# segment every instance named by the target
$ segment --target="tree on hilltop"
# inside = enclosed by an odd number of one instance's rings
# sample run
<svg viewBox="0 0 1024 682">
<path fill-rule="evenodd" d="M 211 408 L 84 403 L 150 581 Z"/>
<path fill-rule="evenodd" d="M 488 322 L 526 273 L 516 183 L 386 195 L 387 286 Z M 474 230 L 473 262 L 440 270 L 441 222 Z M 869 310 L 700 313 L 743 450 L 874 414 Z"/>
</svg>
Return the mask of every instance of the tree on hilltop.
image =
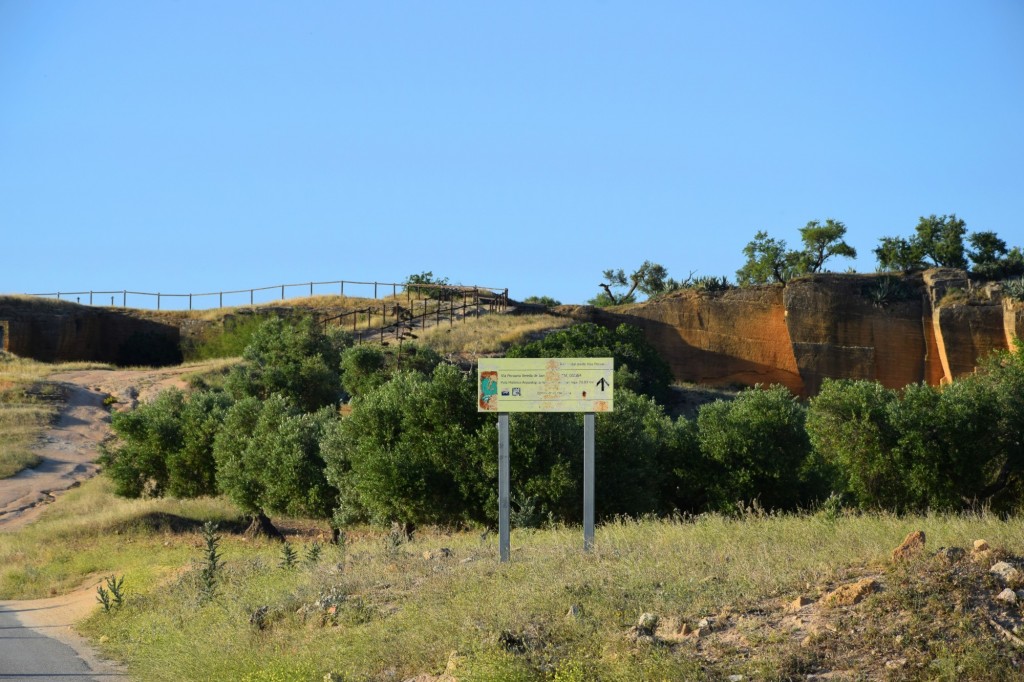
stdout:
<svg viewBox="0 0 1024 682">
<path fill-rule="evenodd" d="M 747 259 L 744 265 L 737 272 L 737 279 L 740 285 L 784 283 L 799 275 L 820 272 L 827 260 L 835 256 L 851 258 L 856 258 L 856 250 L 844 241 L 847 227 L 841 222 L 828 218 L 823 226 L 818 220 L 810 221 L 799 230 L 804 248 L 800 250 L 789 250 L 785 241 L 770 237 L 766 231 L 758 231 L 753 240 L 744 247 L 743 252 Z"/>
<path fill-rule="evenodd" d="M 692 278 L 693 273 L 685 280 L 681 282 L 670 277 L 666 268 L 662 265 L 645 260 L 639 268 L 627 276 L 623 269 L 608 269 L 603 272 L 604 282 L 597 285 L 605 291 L 590 302 L 593 306 L 616 305 L 635 302 L 635 293 L 639 292 L 650 297 L 670 292 L 685 286 Z M 625 293 L 617 293 L 613 290 L 626 289 Z"/>
</svg>

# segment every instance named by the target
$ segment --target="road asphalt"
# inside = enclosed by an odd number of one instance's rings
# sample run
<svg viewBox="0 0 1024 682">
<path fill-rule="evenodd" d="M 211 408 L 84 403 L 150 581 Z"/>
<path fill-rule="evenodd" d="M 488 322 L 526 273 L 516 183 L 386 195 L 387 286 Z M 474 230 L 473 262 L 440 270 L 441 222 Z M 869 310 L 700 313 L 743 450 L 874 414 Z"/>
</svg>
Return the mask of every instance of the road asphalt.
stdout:
<svg viewBox="0 0 1024 682">
<path fill-rule="evenodd" d="M 53 636 L 56 628 L 67 629 L 70 624 L 55 626 L 31 628 L 22 623 L 18 615 L 28 610 L 47 607 L 22 606 L 27 602 L 21 602 L 19 606 L 0 602 L 0 681 L 41 682 L 49 680 L 76 682 L 104 682 L 129 679 L 124 673 L 115 671 L 96 660 L 87 661 L 71 646 Z"/>
</svg>

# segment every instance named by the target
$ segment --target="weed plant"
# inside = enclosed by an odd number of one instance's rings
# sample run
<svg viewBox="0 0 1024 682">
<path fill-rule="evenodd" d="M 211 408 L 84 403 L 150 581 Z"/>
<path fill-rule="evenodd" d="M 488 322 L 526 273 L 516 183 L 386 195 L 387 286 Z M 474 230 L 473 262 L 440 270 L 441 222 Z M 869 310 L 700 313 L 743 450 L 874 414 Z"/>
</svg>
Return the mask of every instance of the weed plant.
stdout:
<svg viewBox="0 0 1024 682">
<path fill-rule="evenodd" d="M 124 598 L 123 585 L 124 577 L 118 578 L 112 575 L 106 578 L 106 586 L 101 585 L 97 587 L 97 601 L 101 606 L 104 613 L 109 613 L 113 610 L 120 609 L 124 602 Z"/>
<path fill-rule="evenodd" d="M 298 553 L 290 543 L 286 541 L 282 544 L 281 553 L 281 557 L 279 565 L 282 569 L 291 570 L 297 566 L 298 562 Z"/>
<path fill-rule="evenodd" d="M 222 560 L 220 549 L 221 538 L 217 533 L 217 524 L 207 521 L 203 526 L 202 532 L 205 545 L 202 567 L 200 571 L 200 600 L 205 602 L 215 598 L 217 586 L 222 567 Z"/>
</svg>

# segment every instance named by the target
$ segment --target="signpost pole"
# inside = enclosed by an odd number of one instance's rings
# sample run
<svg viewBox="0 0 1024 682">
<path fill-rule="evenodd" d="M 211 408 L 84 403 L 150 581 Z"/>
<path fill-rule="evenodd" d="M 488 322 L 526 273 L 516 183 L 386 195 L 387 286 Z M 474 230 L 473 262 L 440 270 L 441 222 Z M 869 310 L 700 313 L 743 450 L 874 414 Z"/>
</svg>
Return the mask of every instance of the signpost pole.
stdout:
<svg viewBox="0 0 1024 682">
<path fill-rule="evenodd" d="M 510 491 L 509 442 L 509 413 L 503 412 L 498 414 L 499 451 L 499 540 L 500 562 L 509 562 L 510 554 L 510 525 L 509 521 L 510 503 Z"/>
<path fill-rule="evenodd" d="M 594 543 L 594 496 L 595 478 L 594 474 L 595 460 L 595 414 L 587 411 L 584 415 L 584 451 L 583 508 L 584 551 L 590 551 Z"/>
</svg>

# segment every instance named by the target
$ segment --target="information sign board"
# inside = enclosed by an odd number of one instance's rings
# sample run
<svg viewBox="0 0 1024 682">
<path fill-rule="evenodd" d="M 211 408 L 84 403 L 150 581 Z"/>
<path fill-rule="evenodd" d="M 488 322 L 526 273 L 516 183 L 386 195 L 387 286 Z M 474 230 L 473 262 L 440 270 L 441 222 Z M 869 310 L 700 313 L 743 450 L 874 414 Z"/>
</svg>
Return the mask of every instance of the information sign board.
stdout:
<svg viewBox="0 0 1024 682">
<path fill-rule="evenodd" d="M 614 407 L 613 390 L 613 358 L 480 358 L 478 368 L 478 411 L 499 412 L 612 412 Z"/>
</svg>

